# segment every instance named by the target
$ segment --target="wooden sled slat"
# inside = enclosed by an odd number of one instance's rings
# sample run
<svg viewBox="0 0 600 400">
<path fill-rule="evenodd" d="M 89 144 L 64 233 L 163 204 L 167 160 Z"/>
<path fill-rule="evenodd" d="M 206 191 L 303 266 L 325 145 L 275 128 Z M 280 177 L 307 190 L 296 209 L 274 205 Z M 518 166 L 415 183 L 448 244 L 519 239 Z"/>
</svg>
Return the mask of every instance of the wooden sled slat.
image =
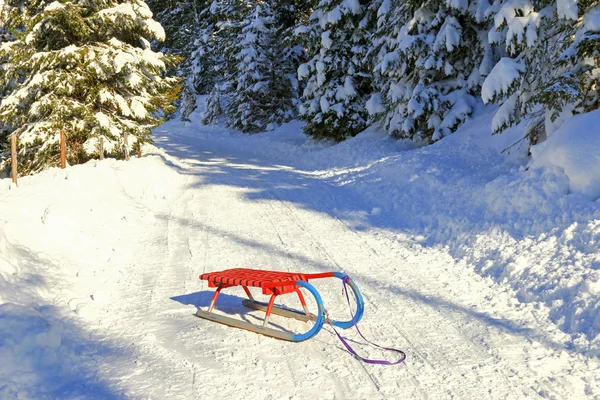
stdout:
<svg viewBox="0 0 600 400">
<path fill-rule="evenodd" d="M 287 341 L 296 341 L 293 333 L 286 332 L 253 324 L 252 323 L 213 313 L 201 310 L 198 310 L 196 314 L 198 317 L 234 327 L 250 331 L 271 337 Z"/>
</svg>

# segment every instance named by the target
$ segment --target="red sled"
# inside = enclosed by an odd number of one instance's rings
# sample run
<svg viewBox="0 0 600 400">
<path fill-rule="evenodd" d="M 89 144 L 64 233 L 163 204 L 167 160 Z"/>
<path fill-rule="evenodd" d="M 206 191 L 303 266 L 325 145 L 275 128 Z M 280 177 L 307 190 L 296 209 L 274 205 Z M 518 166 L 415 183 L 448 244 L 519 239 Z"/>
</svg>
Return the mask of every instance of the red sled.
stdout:
<svg viewBox="0 0 600 400">
<path fill-rule="evenodd" d="M 346 329 L 352 327 L 361 319 L 364 312 L 364 302 L 361 294 L 355 283 L 345 274 L 338 272 L 331 272 L 312 274 L 279 272 L 249 269 L 231 269 L 222 271 L 201 274 L 199 279 L 208 281 L 209 287 L 216 288 L 208 310 L 204 311 L 199 309 L 196 314 L 199 317 L 230 326 L 247 330 L 279 339 L 296 342 L 303 341 L 316 335 L 326 322 L 340 328 Z M 341 321 L 329 320 L 321 296 L 315 287 L 309 283 L 309 280 L 334 277 L 342 280 L 352 290 L 356 303 L 356 312 L 349 321 Z M 222 289 L 241 285 L 248 297 L 242 304 L 247 307 L 265 312 L 265 318 L 262 326 L 233 318 L 213 313 L 218 296 Z M 315 323 L 310 330 L 305 333 L 292 333 L 268 327 L 270 315 L 273 314 L 306 322 L 311 321 Z M 275 300 L 279 295 L 295 293 L 298 297 L 303 308 L 302 311 L 280 307 L 274 305 Z M 250 292 L 249 287 L 261 288 L 264 295 L 271 295 L 268 303 L 256 301 Z M 301 289 L 308 291 L 314 298 L 317 305 L 317 310 L 315 314 L 309 312 L 306 302 Z"/>
</svg>

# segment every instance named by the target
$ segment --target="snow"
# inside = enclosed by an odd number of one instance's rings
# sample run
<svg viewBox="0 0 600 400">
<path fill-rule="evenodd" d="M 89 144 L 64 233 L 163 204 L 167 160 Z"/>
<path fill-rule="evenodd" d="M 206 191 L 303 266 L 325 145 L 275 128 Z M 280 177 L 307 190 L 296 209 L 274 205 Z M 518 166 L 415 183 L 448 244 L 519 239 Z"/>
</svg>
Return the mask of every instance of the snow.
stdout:
<svg viewBox="0 0 600 400">
<path fill-rule="evenodd" d="M 369 99 L 366 103 L 366 107 L 368 112 L 370 115 L 374 115 L 380 113 L 384 111 L 384 107 L 382 101 L 381 94 L 379 93 L 373 93 Z"/>
<path fill-rule="evenodd" d="M 389 13 L 391 7 L 390 0 L 383 0 L 381 3 L 381 4 L 377 11 L 377 16 L 378 18 L 383 16 Z"/>
<path fill-rule="evenodd" d="M 321 112 L 325 113 L 329 111 L 330 107 L 330 104 L 326 96 L 322 96 L 319 101 Z"/>
<path fill-rule="evenodd" d="M 125 17 L 125 16 L 130 18 L 136 20 L 138 16 L 134 10 L 133 4 L 129 3 L 123 3 L 114 7 L 102 9 L 98 13 L 99 16 L 106 16 L 115 22 L 117 18 Z"/>
<path fill-rule="evenodd" d="M 110 123 L 110 119 L 107 115 L 102 112 L 98 112 L 95 114 L 95 118 L 98 122 L 101 127 L 105 128 L 109 128 L 111 124 Z"/>
<path fill-rule="evenodd" d="M 461 41 L 462 29 L 458 21 L 453 17 L 448 17 L 444 22 L 439 32 L 436 37 L 433 47 L 436 52 L 445 47 L 448 52 L 451 52 L 455 47 L 459 45 Z"/>
<path fill-rule="evenodd" d="M 334 9 L 327 13 L 327 23 L 331 24 L 335 24 L 339 22 L 340 21 L 342 17 L 342 13 L 339 6 L 334 8 Z"/>
<path fill-rule="evenodd" d="M 44 8 L 44 11 L 48 12 L 51 11 L 63 9 L 65 8 L 65 5 L 57 1 L 55 1 L 51 3 Z"/>
<path fill-rule="evenodd" d="M 513 46 L 513 40 L 517 43 L 522 43 L 524 38 L 528 47 L 533 47 L 538 38 L 537 31 L 541 22 L 541 17 L 540 13 L 533 12 L 524 17 L 516 17 L 510 20 L 508 24 L 508 31 L 506 35 L 506 48 Z"/>
<path fill-rule="evenodd" d="M 327 30 L 329 31 L 326 31 L 321 34 L 321 43 L 323 48 L 327 49 L 331 48 L 332 43 L 332 39 L 330 37 L 331 31 Z"/>
<path fill-rule="evenodd" d="M 583 20 L 584 30 L 590 32 L 596 32 L 600 31 L 600 7 L 595 7 L 585 13 Z"/>
<path fill-rule="evenodd" d="M 493 68 L 490 73 L 486 78 L 481 89 L 481 96 L 485 104 L 492 101 L 496 95 L 507 93 L 513 82 L 519 78 L 522 72 L 524 72 L 524 66 L 517 60 L 507 57 L 503 57 Z"/>
<path fill-rule="evenodd" d="M 497 112 L 492 121 L 492 128 L 493 132 L 497 132 L 505 126 L 510 126 L 511 122 L 514 118 L 514 116 L 517 106 L 518 97 L 518 93 L 514 93 L 504 101 L 504 103 L 499 107 Z"/>
<path fill-rule="evenodd" d="M 131 64 L 136 64 L 138 61 L 136 57 L 132 54 L 126 51 L 118 50 L 114 56 L 112 62 L 114 66 L 115 72 L 118 73 L 124 68 Z M 120 42 L 113 38 L 110 43 L 114 46 L 118 46 Z"/>
<path fill-rule="evenodd" d="M 309 69 L 309 65 L 305 63 L 300 65 L 297 72 L 298 72 L 298 78 L 301 80 L 309 76 L 310 71 Z"/>
<path fill-rule="evenodd" d="M 496 28 L 500 28 L 506 21 L 507 25 L 517 14 L 517 9 L 522 15 L 527 15 L 533 11 L 533 7 L 532 3 L 528 0 L 512 0 L 510 1 L 506 1 L 495 15 L 494 18 L 494 24 Z"/>
<path fill-rule="evenodd" d="M 557 0 L 557 14 L 559 18 L 569 19 L 574 20 L 578 20 L 578 0 Z"/>
<path fill-rule="evenodd" d="M 352 97 L 357 95 L 357 93 L 354 84 L 353 78 L 350 76 L 346 76 L 344 80 L 344 84 L 343 88 L 344 98 L 347 98 Z"/>
<path fill-rule="evenodd" d="M 360 13 L 360 4 L 359 0 L 343 0 L 341 4 L 341 5 L 344 9 L 348 10 L 354 14 L 356 14 L 355 15 Z"/>
<path fill-rule="evenodd" d="M 532 148 L 533 168 L 559 168 L 568 177 L 570 192 L 583 194 L 593 200 L 600 198 L 600 136 L 595 129 L 589 129 L 600 125 L 600 109 L 585 114 L 574 116 L 567 120 L 544 142 Z"/>
<path fill-rule="evenodd" d="M 152 13 L 144 1 L 136 1 L 132 3 L 123 3 L 113 7 L 104 9 L 98 12 L 98 16 L 106 17 L 116 22 L 119 18 L 127 17 L 134 21 L 152 35 L 152 37 L 159 41 L 165 41 L 165 31 L 161 24 L 152 19 Z"/>
<path fill-rule="evenodd" d="M 143 82 L 142 77 L 140 74 L 136 73 L 129 73 L 127 77 L 127 83 L 130 88 L 136 88 L 140 87 Z"/>
<path fill-rule="evenodd" d="M 102 103 L 109 103 L 115 100 L 115 98 L 109 91 L 105 89 L 101 89 L 99 95 L 101 104 Z"/>
<path fill-rule="evenodd" d="M 463 11 L 467 10 L 469 5 L 467 0 L 446 0 L 446 4 L 448 7 Z"/>
<path fill-rule="evenodd" d="M 589 126 L 597 126 L 598 112 L 573 117 L 549 137 L 546 148 L 534 146 L 534 162 L 529 166 L 525 146 L 500 154 L 525 133 L 522 126 L 507 129 L 502 135 L 490 136 L 495 107 L 479 105 L 457 132 L 426 148 L 394 139 L 372 128 L 338 145 L 312 141 L 301 133 L 302 123 L 294 121 L 262 135 L 242 135 L 219 126 L 203 126 L 197 123 L 203 108 L 201 100 L 189 123 L 173 120 L 155 130 L 156 146 L 144 146 L 142 159 L 93 161 L 63 170 L 55 169 L 20 179 L 18 188 L 8 178 L 0 181 L 0 398 L 295 398 L 299 399 L 458 398 L 525 398 L 592 399 L 600 397 L 600 285 L 600 213 L 597 200 L 570 189 L 572 179 L 582 179 L 568 167 L 553 164 L 559 144 L 568 135 L 579 158 L 600 154 Z M 346 353 L 329 326 L 308 342 L 288 343 L 198 319 L 193 314 L 197 306 L 207 307 L 212 292 L 197 277 L 203 272 L 236 267 L 311 272 L 337 270 L 350 274 L 362 290 L 367 304 L 360 330 L 375 342 L 407 351 L 407 363 L 398 367 L 363 365 Z M 216 305 L 220 312 L 261 324 L 262 314 L 241 307 L 242 290 L 226 289 Z M 339 282 L 316 281 L 331 316 L 348 315 Z M 351 342 L 360 353 L 376 359 L 391 355 Z M 305 324 L 274 317 L 273 322 L 281 327 L 305 329 Z M 340 332 L 350 340 L 363 342 L 354 331 Z M 590 182 L 599 168 L 588 167 Z"/>
<path fill-rule="evenodd" d="M 120 110 L 121 114 L 125 116 L 129 116 L 133 115 L 133 113 L 129 106 L 127 102 L 121 95 L 117 93 L 117 94 L 114 95 L 114 99 L 116 102 Z"/>
</svg>

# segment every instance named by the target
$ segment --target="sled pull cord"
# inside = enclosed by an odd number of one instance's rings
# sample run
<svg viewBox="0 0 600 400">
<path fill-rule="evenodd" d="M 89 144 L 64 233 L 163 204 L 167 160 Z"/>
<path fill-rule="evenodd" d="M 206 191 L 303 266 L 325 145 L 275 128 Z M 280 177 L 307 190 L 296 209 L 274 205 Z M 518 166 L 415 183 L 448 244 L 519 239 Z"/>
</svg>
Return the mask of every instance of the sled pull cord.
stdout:
<svg viewBox="0 0 600 400">
<path fill-rule="evenodd" d="M 343 278 L 343 288 L 348 304 L 350 313 L 352 317 L 352 322 L 360 336 L 368 343 L 373 346 L 381 349 L 398 353 L 401 355 L 400 359 L 394 362 L 385 360 L 375 360 L 367 359 L 357 354 L 348 343 L 338 332 L 328 318 L 326 318 L 327 321 L 333 329 L 337 336 L 350 354 L 351 354 L 356 358 L 364 362 L 369 364 L 392 365 L 396 365 L 405 361 L 406 355 L 404 351 L 392 348 L 384 347 L 372 342 L 366 338 L 359 329 L 353 313 L 352 312 L 347 286 L 350 279 L 347 275 Z"/>
</svg>

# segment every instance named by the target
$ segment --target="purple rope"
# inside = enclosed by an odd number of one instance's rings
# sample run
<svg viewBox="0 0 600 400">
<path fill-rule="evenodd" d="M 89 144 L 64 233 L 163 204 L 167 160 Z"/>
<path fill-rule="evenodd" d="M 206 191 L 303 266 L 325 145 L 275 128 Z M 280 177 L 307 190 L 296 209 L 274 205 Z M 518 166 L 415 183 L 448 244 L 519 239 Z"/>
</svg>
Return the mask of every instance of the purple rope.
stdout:
<svg viewBox="0 0 600 400">
<path fill-rule="evenodd" d="M 347 286 L 350 279 L 347 275 L 343 279 L 344 284 L 343 288 L 348 304 L 350 313 L 352 317 L 352 320 L 356 329 L 359 334 L 365 341 L 373 346 L 389 351 L 400 353 L 402 357 L 397 361 L 393 362 L 385 360 L 373 360 L 364 358 L 356 353 L 345 339 L 340 335 L 331 322 L 327 319 L 328 322 L 342 343 L 350 354 L 362 361 L 369 364 L 392 365 L 396 365 L 404 362 L 406 358 L 406 354 L 401 350 L 393 348 L 384 347 L 372 342 L 365 337 L 360 330 L 356 322 L 354 314 L 352 312 Z"/>
</svg>

